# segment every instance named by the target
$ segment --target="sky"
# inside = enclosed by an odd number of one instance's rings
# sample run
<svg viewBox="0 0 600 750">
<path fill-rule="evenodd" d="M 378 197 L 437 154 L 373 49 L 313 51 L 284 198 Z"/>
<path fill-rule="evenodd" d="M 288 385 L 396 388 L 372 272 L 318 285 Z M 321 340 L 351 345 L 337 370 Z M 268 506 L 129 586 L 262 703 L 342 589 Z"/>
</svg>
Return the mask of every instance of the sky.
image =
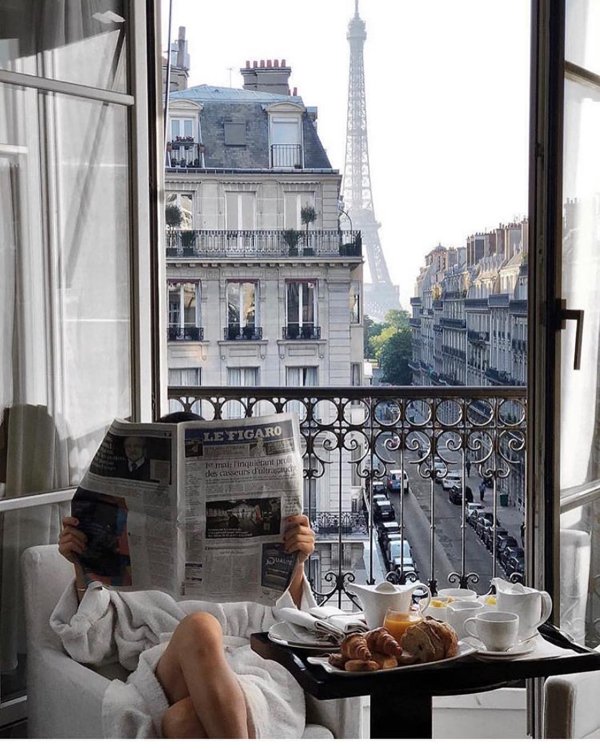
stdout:
<svg viewBox="0 0 600 750">
<path fill-rule="evenodd" d="M 448 246 L 465 246 L 466 236 L 527 215 L 528 167 L 530 0 L 359 0 L 359 12 L 366 24 L 367 38 L 364 53 L 370 167 L 375 214 L 380 226 L 380 240 L 393 283 L 400 285 L 401 305 L 407 310 L 424 256 L 439 243 Z M 334 168 L 344 171 L 349 59 L 347 26 L 354 13 L 355 0 L 173 0 L 172 40 L 180 25 L 186 26 L 191 65 L 189 86 L 205 83 L 242 88 L 239 70 L 247 60 L 285 58 L 292 71 L 290 86 L 296 87 L 306 106 L 318 106 L 318 132 Z M 167 0 L 163 0 L 163 50 L 167 50 Z"/>
</svg>

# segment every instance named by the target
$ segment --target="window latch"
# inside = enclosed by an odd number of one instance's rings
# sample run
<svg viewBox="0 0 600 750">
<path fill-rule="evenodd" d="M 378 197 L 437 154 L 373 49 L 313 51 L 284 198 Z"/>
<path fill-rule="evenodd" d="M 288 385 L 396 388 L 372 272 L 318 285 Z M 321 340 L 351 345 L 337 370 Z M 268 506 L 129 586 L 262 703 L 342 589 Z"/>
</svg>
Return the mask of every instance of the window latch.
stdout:
<svg viewBox="0 0 600 750">
<path fill-rule="evenodd" d="M 584 316 L 584 310 L 578 309 L 570 309 L 566 307 L 566 300 L 562 299 L 559 302 L 559 313 L 560 327 L 562 330 L 566 329 L 566 321 L 571 320 L 576 321 L 576 330 L 573 368 L 578 371 L 581 366 L 581 360 L 582 340 Z"/>
</svg>

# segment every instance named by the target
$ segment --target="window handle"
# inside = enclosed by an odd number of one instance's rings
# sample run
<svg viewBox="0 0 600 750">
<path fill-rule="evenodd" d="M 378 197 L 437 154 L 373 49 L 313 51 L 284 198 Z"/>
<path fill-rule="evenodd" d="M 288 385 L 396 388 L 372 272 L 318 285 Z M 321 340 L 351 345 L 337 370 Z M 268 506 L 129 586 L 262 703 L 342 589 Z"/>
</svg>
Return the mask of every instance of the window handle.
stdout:
<svg viewBox="0 0 600 750">
<path fill-rule="evenodd" d="M 579 371 L 581 364 L 581 359 L 582 339 L 584 316 L 584 310 L 568 309 L 566 306 L 566 300 L 562 299 L 560 302 L 559 316 L 561 329 L 566 329 L 566 324 L 567 320 L 576 320 L 576 331 L 573 368 Z"/>
</svg>

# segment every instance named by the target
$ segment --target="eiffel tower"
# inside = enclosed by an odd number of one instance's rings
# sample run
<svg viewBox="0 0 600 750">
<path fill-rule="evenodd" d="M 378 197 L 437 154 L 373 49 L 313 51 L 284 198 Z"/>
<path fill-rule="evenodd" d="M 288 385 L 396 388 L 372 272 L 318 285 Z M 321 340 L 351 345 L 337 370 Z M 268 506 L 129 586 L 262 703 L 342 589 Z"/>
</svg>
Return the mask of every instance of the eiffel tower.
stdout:
<svg viewBox="0 0 600 750">
<path fill-rule="evenodd" d="M 379 224 L 376 220 L 374 211 L 369 164 L 365 83 L 363 51 L 366 38 L 366 23 L 359 17 L 358 0 L 355 0 L 355 14 L 349 23 L 347 36 L 350 48 L 346 146 L 343 191 L 345 206 L 353 227 L 361 232 L 372 283 L 365 285 L 365 311 L 373 320 L 382 321 L 388 309 L 400 309 L 399 288 L 392 284 L 379 238 Z"/>
</svg>

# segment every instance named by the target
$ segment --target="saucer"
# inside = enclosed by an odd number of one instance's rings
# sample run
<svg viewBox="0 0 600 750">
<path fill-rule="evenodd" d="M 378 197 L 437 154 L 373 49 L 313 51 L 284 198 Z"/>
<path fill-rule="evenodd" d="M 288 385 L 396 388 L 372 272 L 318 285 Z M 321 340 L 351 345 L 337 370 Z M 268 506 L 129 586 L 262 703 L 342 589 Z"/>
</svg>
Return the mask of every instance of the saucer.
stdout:
<svg viewBox="0 0 600 750">
<path fill-rule="evenodd" d="M 512 660 L 530 653 L 534 650 L 536 645 L 533 638 L 517 643 L 506 651 L 498 651 L 488 650 L 481 642 L 474 638 L 470 639 L 467 640 L 474 645 L 472 641 L 476 641 L 476 646 L 477 650 L 475 655 L 478 659 L 491 661 Z"/>
</svg>

